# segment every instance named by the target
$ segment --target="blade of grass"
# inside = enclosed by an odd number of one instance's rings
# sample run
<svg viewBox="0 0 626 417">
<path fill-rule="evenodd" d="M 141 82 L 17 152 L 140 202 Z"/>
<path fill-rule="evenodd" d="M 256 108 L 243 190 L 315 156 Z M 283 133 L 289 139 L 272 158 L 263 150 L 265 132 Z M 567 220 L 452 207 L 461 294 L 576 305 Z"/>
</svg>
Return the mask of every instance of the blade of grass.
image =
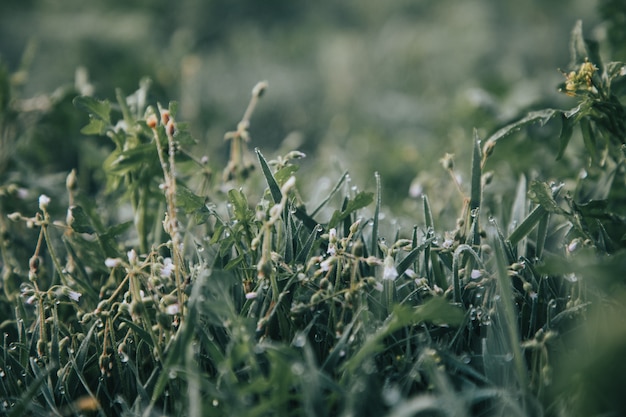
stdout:
<svg viewBox="0 0 626 417">
<path fill-rule="evenodd" d="M 520 390 L 525 394 L 528 388 L 528 377 L 524 358 L 520 344 L 521 340 L 517 322 L 517 315 L 515 311 L 514 298 L 511 280 L 507 272 L 508 263 L 505 253 L 504 242 L 495 227 L 491 227 L 489 234 L 490 243 L 494 250 L 496 261 L 496 269 L 495 273 L 498 285 L 498 290 L 500 297 L 498 304 L 502 306 L 502 314 L 498 315 L 503 321 L 502 326 L 506 333 L 507 340 L 505 340 L 507 346 L 507 350 L 513 354 L 514 367 L 516 374 L 516 379 Z"/>
<path fill-rule="evenodd" d="M 469 246 L 469 245 L 463 244 L 458 246 L 454 252 L 453 257 L 453 264 L 452 268 L 453 272 L 453 296 L 454 302 L 459 303 L 461 302 L 461 285 L 460 281 L 459 272 L 461 260 L 461 255 L 465 252 L 469 253 L 474 259 L 478 264 L 481 269 L 484 269 L 484 266 L 478 254 Z M 466 271 L 466 275 L 469 275 L 470 271 Z"/>
<path fill-rule="evenodd" d="M 348 172 L 346 171 L 345 170 L 343 174 L 335 186 L 331 191 L 327 197 L 318 205 L 316 209 L 315 208 L 311 214 L 311 217 L 315 216 L 330 200 L 337 192 L 340 188 L 348 176 Z"/>
<path fill-rule="evenodd" d="M 376 185 L 376 202 L 374 216 L 373 220 L 371 241 L 370 248 L 370 254 L 377 257 L 379 256 L 378 241 L 379 217 L 380 213 L 380 209 L 382 197 L 381 192 L 381 183 L 380 176 L 378 172 L 375 173 Z"/>
<path fill-rule="evenodd" d="M 282 193 L 279 185 L 271 171 L 269 165 L 258 148 L 256 148 L 255 151 L 257 155 L 263 173 L 268 184 L 269 189 L 274 203 L 280 203 L 282 199 Z"/>
<path fill-rule="evenodd" d="M 514 230 L 515 227 L 523 222 L 527 215 L 528 205 L 526 186 L 527 185 L 526 178 L 522 173 L 519 180 L 515 198 L 511 213 L 510 230 Z M 513 247 L 517 246 L 517 256 L 526 256 L 525 250 L 526 248 L 526 238 L 525 236 L 520 239 L 516 245 L 512 244 Z"/>
</svg>

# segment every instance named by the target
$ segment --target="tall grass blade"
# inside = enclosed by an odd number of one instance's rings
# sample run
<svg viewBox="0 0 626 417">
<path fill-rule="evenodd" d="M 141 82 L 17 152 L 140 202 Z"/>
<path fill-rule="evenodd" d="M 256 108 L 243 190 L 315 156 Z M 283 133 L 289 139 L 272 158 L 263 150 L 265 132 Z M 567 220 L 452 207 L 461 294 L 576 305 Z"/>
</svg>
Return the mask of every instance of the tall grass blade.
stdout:
<svg viewBox="0 0 626 417">
<path fill-rule="evenodd" d="M 267 182 L 274 203 L 280 203 L 282 199 L 282 193 L 279 185 L 275 178 L 267 161 L 257 147 L 255 150 L 263 173 Z"/>
<path fill-rule="evenodd" d="M 511 217 L 509 231 L 513 231 L 517 226 L 523 222 L 527 215 L 528 207 L 528 203 L 526 187 L 527 186 L 526 177 L 522 174 L 519 179 L 516 194 L 511 213 Z M 526 236 L 523 236 L 517 243 L 514 247 L 517 246 L 517 256 L 526 256 Z"/>
<path fill-rule="evenodd" d="M 371 240 L 370 247 L 370 251 L 369 251 L 372 256 L 379 256 L 378 241 L 379 219 L 380 215 L 380 211 L 382 196 L 381 181 L 380 176 L 378 172 L 375 173 L 376 185 L 376 202 L 373 220 Z"/>
<path fill-rule="evenodd" d="M 489 241 L 494 250 L 496 261 L 496 268 L 495 273 L 497 281 L 497 293 L 500 298 L 494 298 L 494 302 L 496 311 L 494 323 L 492 325 L 494 330 L 498 328 L 501 332 L 493 332 L 491 340 L 487 340 L 488 350 L 494 346 L 500 345 L 500 348 L 496 348 L 496 353 L 499 351 L 505 355 L 512 355 L 512 361 L 515 374 L 516 389 L 518 389 L 525 394 L 528 388 L 528 379 L 524 356 L 520 344 L 521 340 L 518 325 L 511 280 L 507 272 L 508 262 L 507 258 L 505 254 L 504 242 L 494 226 L 489 230 Z"/>
</svg>

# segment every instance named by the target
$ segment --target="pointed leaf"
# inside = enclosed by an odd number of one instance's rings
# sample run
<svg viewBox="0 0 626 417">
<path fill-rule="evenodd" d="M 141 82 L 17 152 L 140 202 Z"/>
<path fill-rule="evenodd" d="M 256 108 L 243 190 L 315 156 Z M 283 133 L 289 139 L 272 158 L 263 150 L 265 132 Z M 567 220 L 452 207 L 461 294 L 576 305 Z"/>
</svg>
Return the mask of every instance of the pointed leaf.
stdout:
<svg viewBox="0 0 626 417">
<path fill-rule="evenodd" d="M 269 187 L 272 198 L 275 203 L 279 203 L 282 199 L 282 193 L 280 187 L 273 174 L 266 160 L 263 156 L 258 147 L 255 151 L 259 160 L 260 165 Z"/>
<path fill-rule="evenodd" d="M 78 108 L 85 111 L 93 118 L 100 120 L 109 125 L 111 124 L 110 114 L 111 110 L 111 105 L 109 101 L 105 100 L 101 101 L 91 97 L 87 96 L 77 96 L 73 101 L 74 105 Z"/>
</svg>

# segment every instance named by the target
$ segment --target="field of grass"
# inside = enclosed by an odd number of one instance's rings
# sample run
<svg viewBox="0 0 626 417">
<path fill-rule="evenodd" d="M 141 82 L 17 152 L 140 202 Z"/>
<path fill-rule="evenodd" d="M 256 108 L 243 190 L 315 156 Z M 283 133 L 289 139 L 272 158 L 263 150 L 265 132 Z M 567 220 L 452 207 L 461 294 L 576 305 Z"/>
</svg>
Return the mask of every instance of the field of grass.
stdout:
<svg viewBox="0 0 626 417">
<path fill-rule="evenodd" d="M 436 167 L 416 175 L 410 186 L 411 199 L 401 199 L 384 172 L 366 172 L 366 162 L 356 172 L 337 170 L 337 159 L 355 167 L 362 153 L 323 143 L 313 150 L 288 139 L 271 152 L 257 142 L 256 117 L 272 93 L 272 82 L 254 83 L 240 121 L 222 135 L 228 149 L 220 156 L 203 147 L 193 124 L 183 121 L 185 103 L 166 102 L 158 84 L 144 78 L 131 95 L 118 88 L 110 98 L 99 98 L 85 73 L 77 71 L 75 85 L 48 95 L 25 96 L 25 73 L 0 67 L 0 385 L 0 415 L 15 416 L 408 416 L 626 416 L 621 388 L 626 384 L 626 281 L 626 68 L 620 22 L 624 5 L 619 1 L 603 1 L 600 10 L 606 35 L 601 43 L 590 39 L 580 20 L 570 33 L 570 65 L 562 64 L 558 101 L 564 106 L 536 107 L 499 121 L 477 114 L 467 151 L 435 155 Z M 357 146 L 355 137 L 342 145 Z"/>
</svg>

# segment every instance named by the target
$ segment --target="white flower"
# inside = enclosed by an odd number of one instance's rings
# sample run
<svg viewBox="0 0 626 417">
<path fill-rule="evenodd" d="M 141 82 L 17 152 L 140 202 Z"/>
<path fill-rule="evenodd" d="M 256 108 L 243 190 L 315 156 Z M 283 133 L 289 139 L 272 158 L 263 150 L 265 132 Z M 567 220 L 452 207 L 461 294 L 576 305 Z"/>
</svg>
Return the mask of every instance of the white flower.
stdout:
<svg viewBox="0 0 626 417">
<path fill-rule="evenodd" d="M 44 194 L 43 194 L 39 196 L 39 207 L 42 211 L 46 211 L 48 206 L 51 201 L 50 197 Z"/>
<path fill-rule="evenodd" d="M 174 264 L 172 263 L 172 259 L 168 257 L 169 258 L 165 258 L 163 262 L 163 266 L 161 270 L 161 276 L 167 278 L 171 277 L 172 273 L 174 269 Z"/>
<path fill-rule="evenodd" d="M 137 254 L 134 249 L 132 249 L 126 253 L 129 261 L 129 263 L 134 264 L 137 262 Z"/>
<path fill-rule="evenodd" d="M 331 228 L 329 231 L 329 245 L 327 251 L 327 253 L 331 255 L 335 255 L 336 253 L 337 232 L 335 228 Z"/>
<path fill-rule="evenodd" d="M 81 293 L 71 290 L 69 290 L 67 296 L 72 300 L 76 302 L 78 302 L 81 296 Z"/>
<path fill-rule="evenodd" d="M 119 258 L 107 258 L 105 261 L 105 266 L 107 266 L 109 268 L 113 268 L 118 267 L 121 263 L 121 259 Z"/>
<path fill-rule="evenodd" d="M 249 300 L 253 299 L 257 297 L 257 292 L 253 291 L 246 293 L 245 296 L 246 299 Z"/>
<path fill-rule="evenodd" d="M 482 272 L 481 271 L 477 269 L 473 269 L 470 274 L 471 279 L 477 279 L 481 277 L 482 276 Z"/>
<path fill-rule="evenodd" d="M 165 308 L 166 314 L 170 315 L 174 315 L 178 313 L 179 313 L 180 309 L 178 303 L 174 303 L 169 305 Z"/>
<path fill-rule="evenodd" d="M 453 245 L 454 241 L 452 239 L 448 238 L 447 239 L 446 238 L 442 244 L 442 247 L 446 249 L 450 248 Z"/>
<path fill-rule="evenodd" d="M 326 272 L 329 271 L 334 261 L 334 259 L 333 257 L 329 257 L 320 263 L 320 267 L 322 271 Z"/>
<path fill-rule="evenodd" d="M 398 277 L 398 273 L 396 267 L 395 269 L 394 260 L 390 255 L 385 258 L 384 265 L 383 275 L 382 279 L 385 280 L 394 280 Z"/>
</svg>

